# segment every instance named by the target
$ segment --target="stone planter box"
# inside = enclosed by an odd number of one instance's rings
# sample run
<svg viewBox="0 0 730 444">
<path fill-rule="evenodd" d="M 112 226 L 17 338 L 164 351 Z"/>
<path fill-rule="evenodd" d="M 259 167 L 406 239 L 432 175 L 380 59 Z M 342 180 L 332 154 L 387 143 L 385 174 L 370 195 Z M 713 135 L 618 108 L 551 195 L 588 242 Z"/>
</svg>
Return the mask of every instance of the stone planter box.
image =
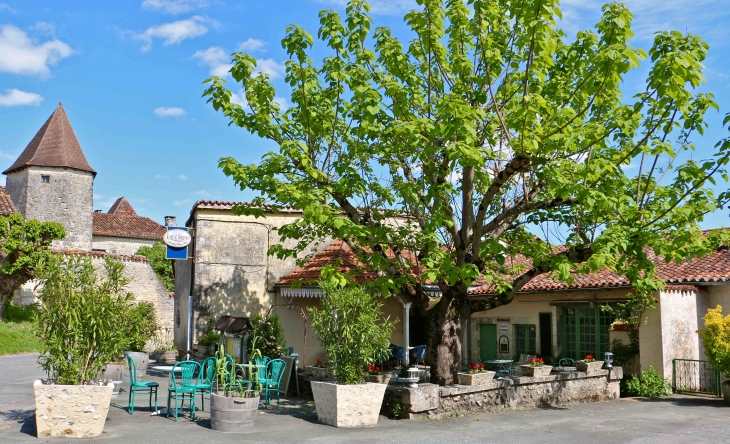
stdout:
<svg viewBox="0 0 730 444">
<path fill-rule="evenodd" d="M 460 385 L 476 386 L 477 385 L 485 385 L 492 381 L 496 373 L 495 371 L 484 371 L 476 373 L 457 373 L 458 380 Z"/>
<path fill-rule="evenodd" d="M 126 356 L 131 356 L 135 363 L 136 369 L 136 375 L 138 380 L 144 380 L 145 378 L 149 363 L 149 354 L 142 352 L 124 351 L 126 363 Z M 125 372 L 125 377 L 129 378 L 128 368 Z"/>
<path fill-rule="evenodd" d="M 118 362 L 113 362 L 105 365 L 103 369 L 102 373 L 100 377 L 103 380 L 111 380 L 114 385 L 114 389 L 111 397 L 115 400 L 118 396 L 120 388 L 123 382 L 123 378 L 124 372 L 126 367 L 124 363 Z"/>
<path fill-rule="evenodd" d="M 525 365 L 521 365 L 520 368 L 521 368 L 522 376 L 533 377 L 549 376 L 553 366 L 547 365 L 537 366 Z"/>
<path fill-rule="evenodd" d="M 390 374 L 372 375 L 368 374 L 367 376 L 366 374 L 366 381 L 371 383 L 388 384 L 390 380 L 391 376 Z"/>
<path fill-rule="evenodd" d="M 168 350 L 164 351 L 157 351 L 155 354 L 155 359 L 158 364 L 173 364 L 177 362 L 177 350 Z"/>
<path fill-rule="evenodd" d="M 601 370 L 604 364 L 604 361 L 584 362 L 586 361 L 575 361 L 575 365 L 577 370 L 582 372 L 589 373 L 593 373 Z"/>
<path fill-rule="evenodd" d="M 206 357 L 212 356 L 214 353 L 215 346 L 208 346 L 198 345 L 197 348 L 198 353 L 203 356 Z"/>
<path fill-rule="evenodd" d="M 258 405 L 261 397 L 246 398 L 234 397 L 226 397 L 211 393 L 210 406 L 211 429 L 213 430 L 225 433 L 246 433 L 252 431 L 258 411 Z"/>
<path fill-rule="evenodd" d="M 376 425 L 387 385 L 373 383 L 350 385 L 342 385 L 326 382 L 312 381 L 311 385 L 318 418 L 320 422 L 337 427 L 354 427 Z"/>
<path fill-rule="evenodd" d="M 306 369 L 307 373 L 311 375 L 313 378 L 317 379 L 334 378 L 334 369 L 329 368 L 325 367 L 321 367 L 307 366 Z"/>
<path fill-rule="evenodd" d="M 101 436 L 109 408 L 114 387 L 113 382 L 103 386 L 85 385 L 69 385 L 43 384 L 39 379 L 34 384 L 37 437 L 91 438 Z"/>
</svg>

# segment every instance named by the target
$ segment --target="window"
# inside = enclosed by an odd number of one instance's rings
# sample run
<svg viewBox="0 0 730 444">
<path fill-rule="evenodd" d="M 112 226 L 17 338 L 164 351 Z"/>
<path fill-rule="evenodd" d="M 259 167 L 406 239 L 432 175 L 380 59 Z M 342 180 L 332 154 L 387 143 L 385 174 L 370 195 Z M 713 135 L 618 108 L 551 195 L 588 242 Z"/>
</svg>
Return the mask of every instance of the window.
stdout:
<svg viewBox="0 0 730 444">
<path fill-rule="evenodd" d="M 41 183 L 50 183 L 50 176 L 48 175 L 41 175 Z"/>
<path fill-rule="evenodd" d="M 519 359 L 519 355 L 524 354 L 536 355 L 536 329 L 535 325 L 515 325 L 515 354 Z"/>
<path fill-rule="evenodd" d="M 574 359 L 583 359 L 587 353 L 601 358 L 605 352 L 609 350 L 609 329 L 614 320 L 613 316 L 597 307 L 584 307 L 568 307 L 563 309 L 563 335 L 564 343 L 562 353 L 562 357 Z"/>
</svg>

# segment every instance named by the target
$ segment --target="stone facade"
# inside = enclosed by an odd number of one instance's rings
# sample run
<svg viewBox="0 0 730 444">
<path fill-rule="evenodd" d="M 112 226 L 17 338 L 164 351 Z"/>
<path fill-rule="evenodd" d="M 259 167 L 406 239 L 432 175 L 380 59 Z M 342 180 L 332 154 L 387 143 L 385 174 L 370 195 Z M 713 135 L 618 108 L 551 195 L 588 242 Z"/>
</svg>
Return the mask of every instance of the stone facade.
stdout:
<svg viewBox="0 0 730 444">
<path fill-rule="evenodd" d="M 53 221 L 61 223 L 65 228 L 67 235 L 63 240 L 54 241 L 53 247 L 61 249 L 92 250 L 93 173 L 62 167 L 50 167 L 30 166 L 21 170 L 7 174 L 6 191 L 11 197 L 18 211 L 27 219 L 36 219 L 40 221 Z M 48 176 L 48 182 L 43 182 L 43 176 Z"/>
<path fill-rule="evenodd" d="M 38 379 L 34 384 L 37 437 L 89 438 L 101 436 L 111 401 L 114 384 L 110 383 L 104 386 L 81 385 L 77 386 L 69 385 L 45 385 Z"/>
<path fill-rule="evenodd" d="M 134 238 L 128 237 L 107 236 L 94 234 L 92 238 L 92 250 L 105 251 L 109 253 L 127 255 L 134 255 L 141 246 L 153 246 L 158 240 L 154 239 Z"/>
</svg>

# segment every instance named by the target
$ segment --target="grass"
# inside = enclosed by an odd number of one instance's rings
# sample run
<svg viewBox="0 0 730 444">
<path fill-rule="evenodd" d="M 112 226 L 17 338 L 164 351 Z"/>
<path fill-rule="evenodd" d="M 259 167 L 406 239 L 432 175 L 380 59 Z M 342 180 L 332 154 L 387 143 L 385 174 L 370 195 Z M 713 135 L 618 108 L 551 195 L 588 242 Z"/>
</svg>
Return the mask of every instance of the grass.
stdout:
<svg viewBox="0 0 730 444">
<path fill-rule="evenodd" d="M 32 318 L 37 308 L 33 306 L 23 307 L 7 304 L 3 314 L 3 322 L 0 323 L 0 355 L 13 354 L 25 352 L 39 351 L 40 345 L 33 331 Z"/>
</svg>

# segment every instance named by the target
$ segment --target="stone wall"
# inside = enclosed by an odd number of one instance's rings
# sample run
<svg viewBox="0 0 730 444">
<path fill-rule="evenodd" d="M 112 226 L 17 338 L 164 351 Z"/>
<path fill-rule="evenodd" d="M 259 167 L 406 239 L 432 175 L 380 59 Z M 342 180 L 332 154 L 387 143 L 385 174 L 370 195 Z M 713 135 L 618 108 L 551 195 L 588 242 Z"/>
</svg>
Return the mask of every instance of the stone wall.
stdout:
<svg viewBox="0 0 730 444">
<path fill-rule="evenodd" d="M 92 249 L 98 251 L 104 251 L 110 253 L 128 255 L 134 255 L 141 246 L 153 246 L 158 240 L 153 239 L 137 238 L 121 237 L 111 236 L 93 235 L 92 240 Z"/>
<path fill-rule="evenodd" d="M 621 366 L 588 374 L 581 372 L 565 372 L 543 377 L 517 377 L 496 379 L 486 385 L 474 386 L 457 385 L 440 387 L 432 384 L 419 384 L 417 388 L 393 385 L 388 386 L 381 411 L 386 416 L 413 419 L 423 418 L 438 419 L 455 415 L 462 415 L 525 408 L 535 408 L 592 402 L 613 401 L 619 398 L 619 383 L 623 376 Z"/>
<path fill-rule="evenodd" d="M 20 171 L 8 174 L 6 181 L 6 188 L 18 210 L 27 219 L 36 219 L 42 221 L 53 221 L 62 223 L 68 235 L 62 241 L 54 241 L 53 247 L 61 249 L 90 250 L 92 246 L 93 177 L 92 173 L 61 167 L 45 167 L 31 166 Z M 42 183 L 41 176 L 49 176 L 49 183 Z"/>
</svg>

